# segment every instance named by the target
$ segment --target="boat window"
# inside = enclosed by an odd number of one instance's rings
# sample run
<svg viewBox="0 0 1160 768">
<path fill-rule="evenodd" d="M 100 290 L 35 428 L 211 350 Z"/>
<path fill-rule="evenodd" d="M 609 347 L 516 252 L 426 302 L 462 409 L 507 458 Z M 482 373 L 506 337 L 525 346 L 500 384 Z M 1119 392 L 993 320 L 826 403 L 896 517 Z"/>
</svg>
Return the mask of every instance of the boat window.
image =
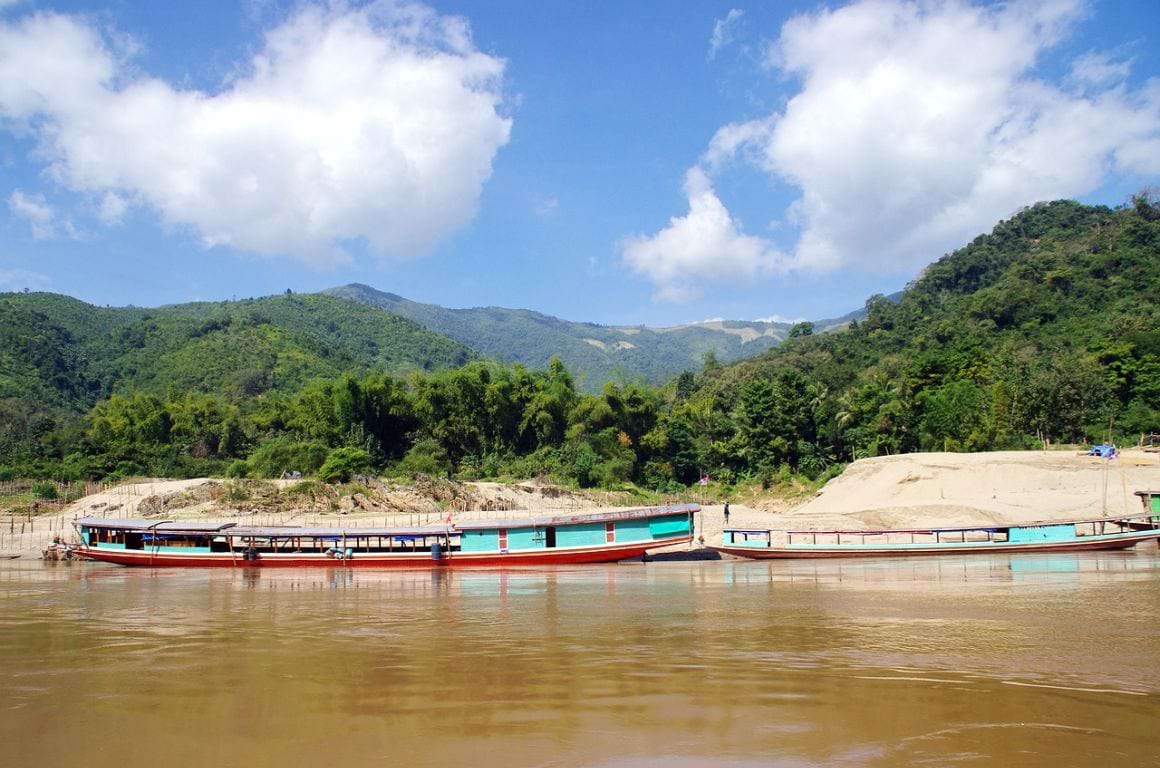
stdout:
<svg viewBox="0 0 1160 768">
<path fill-rule="evenodd" d="M 546 529 L 546 547 L 553 548 L 557 546 L 557 530 L 555 526 L 548 526 Z"/>
</svg>

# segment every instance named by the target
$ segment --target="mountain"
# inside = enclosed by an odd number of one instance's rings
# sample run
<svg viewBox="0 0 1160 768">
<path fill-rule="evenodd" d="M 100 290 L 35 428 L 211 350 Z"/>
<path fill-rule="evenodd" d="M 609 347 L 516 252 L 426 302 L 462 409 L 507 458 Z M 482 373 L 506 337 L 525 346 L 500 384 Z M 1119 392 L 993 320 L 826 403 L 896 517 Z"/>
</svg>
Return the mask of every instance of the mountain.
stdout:
<svg viewBox="0 0 1160 768">
<path fill-rule="evenodd" d="M 611 326 L 569 321 L 528 310 L 491 307 L 452 309 L 417 302 L 361 284 L 351 284 L 323 291 L 325 295 L 336 296 L 391 311 L 473 348 L 482 355 L 543 370 L 553 355 L 558 355 L 578 377 L 584 390 L 598 391 L 605 382 L 623 376 L 630 378 L 642 377 L 657 385 L 687 370 L 699 370 L 706 353 L 713 352 L 721 363 L 756 355 L 776 346 L 786 339 L 793 324 L 755 321 L 715 321 L 660 328 L 637 326 Z M 839 327 L 864 314 L 862 309 L 842 318 L 815 322 L 815 330 L 822 331 Z"/>
<path fill-rule="evenodd" d="M 449 366 L 471 355 L 464 346 L 384 310 L 333 296 L 283 296 L 244 302 L 109 311 L 48 293 L 0 297 L 0 398 L 0 462 L 0 477 L 192 476 L 205 473 L 276 476 L 288 468 L 320 473 L 325 465 L 486 478 L 551 476 L 582 485 L 615 488 L 629 481 L 674 493 L 707 473 L 723 484 L 822 482 L 853 457 L 928 451 L 1016 449 L 1113 437 L 1121 444 L 1160 427 L 1160 206 L 1144 196 L 1119 210 L 1061 201 L 1029 207 L 926 269 L 897 300 L 873 295 L 864 313 L 830 334 L 799 324 L 780 344 L 752 358 L 681 374 L 661 387 L 631 382 L 586 395 L 560 365 L 537 371 L 481 359 L 441 370 L 405 385 L 372 374 L 350 379 L 342 374 Z M 578 333 L 605 344 L 672 332 L 593 327 L 510 310 L 453 311 L 419 305 L 411 308 L 469 323 L 492 315 L 497 328 L 521 323 L 526 332 Z M 735 334 L 747 324 L 723 324 L 691 330 Z M 267 397 L 269 391 L 296 391 L 289 397 Z M 213 396 L 189 397 L 188 389 L 213 392 Z M 330 378 L 303 385 L 314 374 Z M 84 407 L 109 391 L 116 395 Z"/>
<path fill-rule="evenodd" d="M 1160 205 L 1141 195 L 1129 206 L 1117 209 L 1062 201 L 1033 205 L 926 268 L 897 302 L 871 297 L 867 314 L 843 332 L 805 337 L 700 378 L 698 391 L 689 395 L 726 413 L 742 411 L 753 425 L 761 409 L 777 415 L 775 431 L 754 434 L 754 455 L 769 465 L 830 462 L 833 458 L 927 450 L 976 450 L 1032 447 L 1043 437 L 1062 443 L 1111 438 L 1133 443 L 1140 434 L 1160 430 Z"/>
<path fill-rule="evenodd" d="M 317 295 L 287 295 L 231 302 L 181 304 L 150 309 L 97 307 L 69 297 L 45 293 L 0 293 L 0 399 L 14 398 L 73 409 L 89 408 L 97 399 L 116 391 L 193 391 L 240 395 L 299 389 L 308 379 L 382 370 L 395 373 L 461 365 L 476 356 L 469 348 L 394 314 L 336 297 Z"/>
</svg>

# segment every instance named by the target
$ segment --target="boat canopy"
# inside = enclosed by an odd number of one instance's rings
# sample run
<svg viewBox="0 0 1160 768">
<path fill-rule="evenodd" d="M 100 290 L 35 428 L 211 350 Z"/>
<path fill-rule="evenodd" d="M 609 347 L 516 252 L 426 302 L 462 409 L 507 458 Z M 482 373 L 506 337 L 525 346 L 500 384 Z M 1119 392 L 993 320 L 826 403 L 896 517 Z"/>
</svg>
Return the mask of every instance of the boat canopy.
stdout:
<svg viewBox="0 0 1160 768">
<path fill-rule="evenodd" d="M 465 521 L 453 523 L 455 528 L 461 530 L 478 530 L 504 528 L 541 528 L 551 526 L 563 526 L 637 519 L 644 519 L 681 514 L 700 512 L 700 506 L 696 504 L 677 504 L 664 506 L 640 508 L 607 512 L 570 515 L 560 515 L 498 520 Z"/>
<path fill-rule="evenodd" d="M 237 523 L 229 522 L 225 523 L 192 521 L 184 521 L 136 519 L 113 519 L 91 518 L 86 517 L 74 521 L 75 525 L 83 527 L 145 532 L 150 531 L 172 533 L 196 533 L 207 534 L 220 532 L 234 527 Z"/>
<path fill-rule="evenodd" d="M 443 526 L 433 526 L 412 528 L 374 527 L 344 529 L 336 528 L 314 528 L 282 526 L 258 527 L 240 526 L 224 532 L 232 538 L 264 538 L 277 539 L 300 538 L 329 539 L 349 539 L 374 537 L 404 539 L 413 539 L 434 536 L 458 535 L 454 529 Z"/>
<path fill-rule="evenodd" d="M 1118 521 L 1153 517 L 1152 513 L 1134 513 L 1134 514 L 1071 520 L 1048 520 L 998 525 L 991 525 L 906 529 L 843 529 L 839 530 L 783 529 L 761 529 L 723 528 L 723 533 L 756 533 L 773 532 L 793 534 L 845 534 L 868 535 L 891 534 L 921 534 L 975 532 L 984 532 L 995 533 L 1009 530 Z M 1140 495 L 1150 492 L 1135 492 Z M 1154 494 L 1160 496 L 1160 491 Z"/>
<path fill-rule="evenodd" d="M 203 535 L 225 535 L 231 538 L 282 539 L 300 538 L 315 539 L 391 538 L 403 540 L 412 540 L 435 536 L 458 536 L 461 531 L 490 530 L 509 528 L 538 528 L 612 522 L 637 519 L 645 519 L 694 513 L 701 509 L 697 504 L 677 504 L 597 513 L 546 516 L 500 520 L 462 521 L 447 525 L 402 527 L 335 528 L 283 526 L 248 526 L 230 522 L 225 523 L 163 520 L 82 518 L 74 521 L 75 525 L 92 528 L 139 532 L 198 534 Z"/>
</svg>

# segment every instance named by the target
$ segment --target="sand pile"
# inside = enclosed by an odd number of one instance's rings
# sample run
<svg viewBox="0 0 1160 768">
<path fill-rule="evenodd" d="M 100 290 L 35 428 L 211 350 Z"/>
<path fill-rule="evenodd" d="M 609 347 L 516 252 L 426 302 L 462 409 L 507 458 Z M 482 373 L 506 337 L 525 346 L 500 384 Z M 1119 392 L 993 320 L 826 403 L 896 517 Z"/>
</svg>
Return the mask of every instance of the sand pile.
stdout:
<svg viewBox="0 0 1160 768">
<path fill-rule="evenodd" d="M 827 484 L 815 498 L 788 515 L 804 522 L 817 518 L 843 518 L 858 527 L 910 527 L 1011 522 L 1094 517 L 1142 511 L 1139 498 L 1133 495 L 1136 490 L 1160 487 L 1160 457 L 1131 450 L 1113 461 L 1064 452 L 1011 452 L 970 454 L 931 453 L 881 457 L 855 462 L 839 477 Z"/>
<path fill-rule="evenodd" d="M 774 528 L 803 530 L 944 527 L 1027 522 L 1056 519 L 1079 519 L 1144 511 L 1135 490 L 1160 489 L 1160 456 L 1132 450 L 1112 461 L 1065 452 L 1024 452 L 1012 451 L 974 454 L 930 453 L 871 458 L 853 463 L 809 501 L 793 509 L 759 509 L 740 504 L 731 505 L 730 527 Z M 718 543 L 723 522 L 722 506 L 705 506 L 698 525 L 706 543 Z"/>
</svg>

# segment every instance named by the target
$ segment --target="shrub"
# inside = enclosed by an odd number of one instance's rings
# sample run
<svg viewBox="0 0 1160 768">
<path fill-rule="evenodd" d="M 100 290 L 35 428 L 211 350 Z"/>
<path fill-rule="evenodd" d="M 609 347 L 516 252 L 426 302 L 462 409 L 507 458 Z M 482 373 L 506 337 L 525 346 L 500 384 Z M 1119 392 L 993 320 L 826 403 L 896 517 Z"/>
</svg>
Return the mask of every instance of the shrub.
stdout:
<svg viewBox="0 0 1160 768">
<path fill-rule="evenodd" d="M 232 478 L 236 479 L 246 477 L 249 471 L 249 465 L 245 460 L 237 459 L 231 463 L 227 469 L 225 474 L 227 478 Z"/>
<path fill-rule="evenodd" d="M 317 472 L 327 458 L 328 450 L 324 444 L 317 442 L 301 442 L 285 436 L 271 439 L 259 446 L 250 457 L 248 463 L 250 474 L 257 477 L 277 478 L 286 472 L 297 471 L 303 474 L 312 474 Z"/>
<path fill-rule="evenodd" d="M 54 500 L 58 498 L 57 490 L 54 483 L 46 482 L 34 484 L 31 489 L 32 494 L 38 498 L 46 500 Z"/>
<path fill-rule="evenodd" d="M 92 476 L 93 471 L 88 458 L 82 454 L 78 453 L 72 453 L 67 456 L 61 464 L 56 476 L 63 480 L 73 482 L 80 481 Z"/>
<path fill-rule="evenodd" d="M 142 465 L 128 460 L 123 460 L 118 462 L 114 471 L 108 476 L 112 479 L 118 480 L 131 477 L 144 475 L 145 471 Z"/>
<path fill-rule="evenodd" d="M 287 495 L 313 496 L 322 489 L 318 482 L 311 480 L 304 480 L 286 488 L 284 492 Z"/>
<path fill-rule="evenodd" d="M 397 471 L 405 475 L 423 474 L 434 476 L 442 476 L 448 474 L 451 468 L 451 463 L 446 452 L 438 442 L 430 438 L 416 443 L 396 466 Z"/>
<path fill-rule="evenodd" d="M 249 501 L 252 497 L 250 489 L 241 483 L 231 483 L 228 487 L 225 497 L 228 501 L 235 502 L 240 502 Z"/>
<path fill-rule="evenodd" d="M 319 470 L 319 478 L 325 482 L 332 483 L 349 481 L 353 475 L 367 473 L 371 469 L 372 463 L 370 455 L 367 451 L 357 448 L 343 447 L 331 451 Z"/>
</svg>

